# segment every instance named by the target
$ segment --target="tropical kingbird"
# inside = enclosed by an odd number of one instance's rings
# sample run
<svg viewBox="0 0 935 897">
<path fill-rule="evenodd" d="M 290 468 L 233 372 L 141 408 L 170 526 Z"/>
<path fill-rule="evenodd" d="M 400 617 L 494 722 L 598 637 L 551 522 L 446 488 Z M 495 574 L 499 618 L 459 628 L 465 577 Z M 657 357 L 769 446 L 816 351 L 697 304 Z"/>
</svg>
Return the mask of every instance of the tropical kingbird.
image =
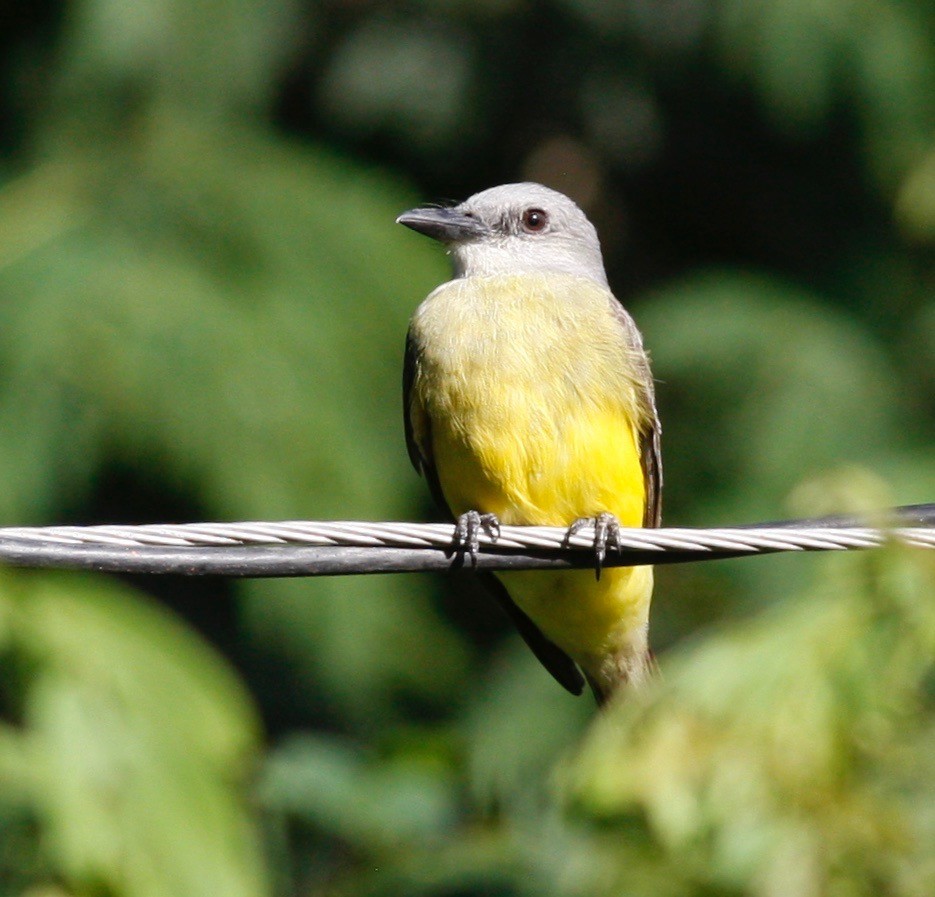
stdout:
<svg viewBox="0 0 935 897">
<path fill-rule="evenodd" d="M 608 288 L 596 229 L 568 197 L 538 184 L 522 183 L 486 189 L 454 207 L 420 207 L 400 215 L 398 222 L 444 243 L 453 260 L 454 278 L 435 289 L 414 312 L 407 338 L 404 377 L 404 407 L 407 444 L 413 465 L 426 476 L 435 499 L 457 519 L 460 547 L 475 551 L 481 527 L 495 536 L 500 523 L 568 526 L 573 531 L 593 522 L 598 573 L 605 548 L 623 526 L 660 525 L 662 475 L 659 425 L 649 364 L 636 324 Z M 652 667 L 647 634 L 652 585 L 652 567 L 610 568 L 597 577 L 589 570 L 507 572 L 484 576 L 537 657 L 566 689 L 580 695 L 586 679 L 601 704 L 623 683 L 639 684 Z"/>
</svg>

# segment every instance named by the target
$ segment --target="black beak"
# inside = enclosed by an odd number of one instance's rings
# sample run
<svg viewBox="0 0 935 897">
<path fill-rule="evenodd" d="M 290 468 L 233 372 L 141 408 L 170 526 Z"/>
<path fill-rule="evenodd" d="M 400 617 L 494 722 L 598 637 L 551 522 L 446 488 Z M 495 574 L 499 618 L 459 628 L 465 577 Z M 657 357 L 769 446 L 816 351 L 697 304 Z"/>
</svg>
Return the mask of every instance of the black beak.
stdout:
<svg viewBox="0 0 935 897">
<path fill-rule="evenodd" d="M 459 211 L 457 208 L 418 208 L 403 213 L 396 219 L 397 223 L 402 224 L 418 232 L 444 243 L 454 243 L 484 236 L 489 233 L 489 228 L 477 218 Z"/>
</svg>

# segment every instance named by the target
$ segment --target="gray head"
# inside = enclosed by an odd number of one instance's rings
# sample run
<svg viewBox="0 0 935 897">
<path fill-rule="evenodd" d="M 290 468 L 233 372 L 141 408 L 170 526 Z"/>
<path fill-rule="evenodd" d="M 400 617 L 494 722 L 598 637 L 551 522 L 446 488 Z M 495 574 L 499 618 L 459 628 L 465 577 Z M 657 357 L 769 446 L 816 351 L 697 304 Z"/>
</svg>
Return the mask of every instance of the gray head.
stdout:
<svg viewBox="0 0 935 897">
<path fill-rule="evenodd" d="M 495 187 L 476 194 L 453 208 L 417 208 L 400 215 L 396 221 L 444 243 L 452 257 L 456 276 L 557 272 L 586 277 L 606 285 L 606 277 L 596 230 L 576 204 L 565 195 L 536 183 L 519 183 Z"/>
</svg>

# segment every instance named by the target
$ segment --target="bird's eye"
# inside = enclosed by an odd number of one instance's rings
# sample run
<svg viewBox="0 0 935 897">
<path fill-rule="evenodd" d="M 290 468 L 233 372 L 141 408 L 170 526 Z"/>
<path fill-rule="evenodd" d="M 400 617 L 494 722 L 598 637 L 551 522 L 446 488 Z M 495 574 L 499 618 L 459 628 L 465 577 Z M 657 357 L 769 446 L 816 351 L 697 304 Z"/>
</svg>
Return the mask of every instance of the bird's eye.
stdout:
<svg viewBox="0 0 935 897">
<path fill-rule="evenodd" d="M 548 215 L 544 210 L 537 208 L 531 208 L 524 211 L 522 218 L 522 223 L 525 230 L 530 233 L 540 233 L 548 226 L 549 219 Z"/>
</svg>

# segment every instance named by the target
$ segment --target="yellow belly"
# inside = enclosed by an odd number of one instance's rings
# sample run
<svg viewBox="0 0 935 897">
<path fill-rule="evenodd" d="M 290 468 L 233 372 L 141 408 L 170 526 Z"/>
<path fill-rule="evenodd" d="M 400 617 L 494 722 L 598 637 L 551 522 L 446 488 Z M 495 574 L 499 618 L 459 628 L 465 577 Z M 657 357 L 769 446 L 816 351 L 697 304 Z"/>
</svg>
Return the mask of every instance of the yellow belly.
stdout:
<svg viewBox="0 0 935 897">
<path fill-rule="evenodd" d="M 434 454 L 442 490 L 454 514 L 473 509 L 496 514 L 502 523 L 567 526 L 580 517 L 591 517 L 606 511 L 615 514 L 622 526 L 639 526 L 642 522 L 645 497 L 641 464 L 631 424 L 623 409 L 578 408 L 558 408 L 553 427 L 532 427 L 523 409 L 515 409 L 516 426 L 504 429 L 490 427 L 481 407 L 471 420 L 460 420 L 456 430 L 442 422 L 434 427 Z M 645 629 L 652 589 L 652 568 L 607 568 L 598 581 L 591 570 L 504 573 L 499 575 L 515 601 L 547 637 L 585 666 L 611 652 L 635 630 Z"/>
<path fill-rule="evenodd" d="M 650 565 L 630 568 L 617 567 L 604 569 L 598 581 L 592 570 L 548 571 L 524 571 L 498 574 L 515 602 L 536 624 L 542 633 L 572 657 L 589 673 L 625 645 L 638 644 L 644 648 L 653 586 L 653 571 Z"/>
<path fill-rule="evenodd" d="M 637 399 L 639 370 L 612 309 L 613 297 L 601 286 L 572 279 L 514 277 L 454 281 L 434 293 L 418 311 L 413 323 L 421 352 L 412 416 L 415 439 L 426 438 L 445 499 L 455 515 L 471 510 L 496 514 L 502 523 L 567 526 L 579 518 L 610 512 L 625 526 L 641 526 L 646 495 L 637 434 L 647 412 Z M 565 650 L 591 674 L 603 660 L 632 642 L 643 646 L 652 584 L 651 568 L 608 568 L 597 582 L 593 571 L 519 572 L 501 576 L 514 601 L 553 642 Z"/>
<path fill-rule="evenodd" d="M 623 526 L 641 526 L 644 507 L 643 472 L 631 422 L 622 408 L 553 408 L 548 421 L 534 421 L 537 409 L 533 395 L 511 404 L 508 427 L 498 424 L 504 406 L 494 400 L 473 409 L 464 409 L 459 418 L 433 422 L 433 451 L 441 487 L 455 515 L 471 509 L 497 514 L 502 523 L 524 525 L 568 525 L 576 519 L 608 512 L 615 514 Z"/>
</svg>

